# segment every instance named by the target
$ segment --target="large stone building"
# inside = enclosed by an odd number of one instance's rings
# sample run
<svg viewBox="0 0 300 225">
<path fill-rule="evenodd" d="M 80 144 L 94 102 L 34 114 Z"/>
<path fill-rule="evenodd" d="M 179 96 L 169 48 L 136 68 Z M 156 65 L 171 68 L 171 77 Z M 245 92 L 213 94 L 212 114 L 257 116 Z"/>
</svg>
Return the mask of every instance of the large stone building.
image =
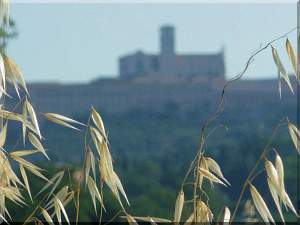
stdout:
<svg viewBox="0 0 300 225">
<path fill-rule="evenodd" d="M 125 79 L 132 78 L 150 76 L 173 76 L 182 77 L 193 76 L 204 76 L 210 78 L 224 78 L 225 74 L 225 66 L 223 49 L 219 52 L 215 54 L 177 54 L 175 47 L 175 28 L 171 26 L 163 26 L 160 30 L 160 52 L 158 55 L 154 54 L 149 54 L 139 51 L 133 54 L 122 56 L 119 60 L 119 71 L 120 77 Z"/>
<path fill-rule="evenodd" d="M 152 82 L 152 80 L 145 82 L 138 79 L 127 80 L 117 79 L 99 79 L 87 84 L 34 83 L 27 86 L 29 90 L 32 102 L 38 112 L 53 112 L 73 117 L 72 116 L 80 114 L 87 114 L 91 106 L 95 107 L 101 112 L 105 112 L 113 114 L 120 114 L 129 112 L 132 110 L 143 110 L 151 112 L 160 112 L 165 110 L 170 105 L 177 105 L 180 110 L 187 112 L 192 112 L 202 108 L 214 110 L 217 106 L 223 86 L 223 82 L 219 80 L 212 80 L 200 81 L 193 79 L 189 79 L 181 80 L 175 79 L 171 82 Z M 257 107 L 262 107 L 266 104 L 272 102 L 272 104 L 278 103 L 277 79 L 272 80 L 252 80 L 240 81 L 229 87 L 226 96 L 232 102 L 236 102 L 240 107 L 253 108 L 254 101 Z M 284 96 L 290 95 L 285 85 L 284 88 Z M 284 101 L 294 101 L 296 98 L 285 98 Z M 11 109 L 18 103 L 13 102 Z M 17 96 L 14 96 L 14 100 L 18 100 Z M 14 93 L 13 91 L 8 93 Z"/>
<path fill-rule="evenodd" d="M 208 55 L 181 55 L 175 54 L 175 48 L 174 27 L 163 27 L 161 30 L 161 53 L 158 55 L 148 55 L 140 52 L 135 55 L 124 56 L 120 60 L 120 75 L 122 79 L 118 77 L 109 79 L 100 78 L 89 83 L 81 84 L 37 83 L 28 85 L 32 102 L 39 112 L 54 112 L 69 116 L 81 114 L 86 114 L 92 105 L 100 111 L 115 114 L 125 113 L 135 110 L 155 111 L 159 112 L 163 111 L 171 105 L 176 105 L 180 110 L 191 112 L 204 108 L 207 112 L 208 108 L 215 110 L 221 94 L 225 79 L 224 78 L 225 70 L 223 53 Z M 258 107 L 264 106 L 268 101 L 273 103 L 278 100 L 277 83 L 277 79 L 272 80 L 254 80 L 240 81 L 228 88 L 226 96 L 233 102 L 240 107 L 247 108 L 253 108 L 253 102 Z M 11 100 L 11 109 L 18 103 Z M 17 96 L 14 96 L 14 100 L 17 100 Z M 15 92 L 11 91 L 10 94 Z"/>
</svg>

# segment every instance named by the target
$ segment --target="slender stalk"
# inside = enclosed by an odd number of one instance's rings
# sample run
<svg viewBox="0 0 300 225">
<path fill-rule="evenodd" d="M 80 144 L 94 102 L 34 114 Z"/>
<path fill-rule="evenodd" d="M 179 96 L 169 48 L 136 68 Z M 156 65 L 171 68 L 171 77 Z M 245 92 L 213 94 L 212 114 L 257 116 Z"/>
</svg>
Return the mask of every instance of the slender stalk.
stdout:
<svg viewBox="0 0 300 225">
<path fill-rule="evenodd" d="M 286 36 L 297 29 L 297 27 L 295 27 L 283 35 L 274 39 L 263 46 L 260 46 L 259 50 L 254 51 L 247 61 L 243 70 L 235 76 L 226 82 L 222 90 L 220 97 L 220 101 L 215 112 L 205 121 L 202 127 L 201 132 L 201 136 L 200 141 L 201 143 L 205 131 L 209 126 L 212 123 L 223 113 L 225 106 L 225 93 L 228 87 L 242 78 L 248 69 L 249 67 L 253 62 L 256 56 L 273 44 L 275 42 L 283 38 L 288 37 Z"/>
<path fill-rule="evenodd" d="M 24 221 L 23 225 L 24 225 L 30 222 L 33 217 L 37 211 L 41 206 L 43 201 L 46 199 L 47 195 L 43 195 L 45 196 L 41 199 L 39 203 L 36 207 L 31 213 Z"/>
<path fill-rule="evenodd" d="M 267 143 L 263 149 L 261 153 L 253 167 L 249 173 L 244 183 L 238 199 L 233 212 L 230 222 L 231 224 L 234 220 L 238 210 L 244 193 L 250 181 L 252 181 L 252 177 L 259 165 L 261 161 L 265 156 L 271 144 L 279 129 L 280 128 L 285 124 L 282 119 L 279 124 L 275 127 L 270 138 L 269 139 Z"/>
<path fill-rule="evenodd" d="M 77 192 L 76 203 L 77 201 L 76 207 L 77 205 L 76 210 L 76 225 L 78 224 L 79 219 L 80 205 L 80 191 L 81 183 L 79 183 L 77 187 Z"/>
<path fill-rule="evenodd" d="M 38 209 L 41 207 L 38 205 L 27 218 L 23 224 L 24 225 L 25 225 L 30 222 L 33 217 Z"/>
<path fill-rule="evenodd" d="M 84 146 L 85 150 L 84 159 L 81 170 L 81 177 L 82 179 L 84 175 L 83 174 L 85 164 L 86 160 L 87 151 L 88 151 L 87 145 L 87 141 L 88 131 L 91 115 L 89 115 L 87 123 L 87 126 L 85 131 Z M 77 186 L 76 195 L 77 193 L 76 202 L 75 200 L 76 204 L 76 225 L 77 225 L 79 221 L 80 205 L 80 198 L 81 186 L 81 182 L 79 182 Z"/>
<path fill-rule="evenodd" d="M 190 165 L 184 177 L 181 187 L 182 190 L 183 188 L 187 183 L 186 181 L 191 172 L 194 167 L 194 165 L 197 160 L 198 156 L 200 153 L 201 152 L 197 152 L 196 156 L 195 157 L 190 164 Z M 194 183 L 193 181 L 192 183 Z"/>
<path fill-rule="evenodd" d="M 104 182 L 100 181 L 101 185 L 100 183 L 100 192 L 101 198 L 103 202 L 103 206 L 104 205 L 103 190 L 103 183 Z M 103 207 L 101 204 L 100 210 L 99 225 L 100 225 L 102 221 L 103 211 Z"/>
<path fill-rule="evenodd" d="M 205 141 L 204 137 L 202 135 L 201 137 L 201 142 L 200 147 L 198 151 L 199 152 L 197 160 L 196 173 L 196 177 L 193 189 L 193 197 L 194 215 L 195 215 L 194 218 L 195 222 L 196 222 L 197 214 L 196 216 L 197 209 L 196 211 L 197 205 L 197 190 L 199 182 L 200 177 L 199 176 L 199 172 L 201 161 L 202 156 L 203 154 L 202 152 Z M 204 135 L 204 132 L 201 133 Z"/>
<path fill-rule="evenodd" d="M 220 101 L 214 113 L 210 116 L 207 119 L 204 123 L 201 128 L 199 146 L 200 146 L 197 152 L 195 157 L 191 163 L 185 176 L 182 183 L 181 188 L 183 188 L 185 182 L 194 167 L 195 162 L 197 162 L 196 169 L 197 173 L 193 189 L 193 195 L 194 215 L 196 215 L 196 205 L 197 191 L 197 187 L 199 180 L 199 174 L 198 174 L 200 163 L 201 157 L 204 152 L 203 148 L 205 141 L 205 132 L 208 127 L 222 114 L 225 108 L 225 94 L 228 87 L 242 78 L 254 60 L 257 55 L 269 47 L 273 43 L 280 39 L 284 38 L 290 33 L 297 29 L 297 26 L 283 35 L 279 37 L 274 39 L 263 46 L 261 46 L 255 51 L 251 55 L 247 61 L 243 70 L 235 76 L 226 82 L 222 90 L 220 97 Z M 243 194 L 246 189 L 249 179 L 259 164 L 261 156 L 256 163 L 253 169 L 250 173 L 246 180 L 245 184 L 243 186 L 242 191 L 233 214 L 233 219 L 235 215 L 240 203 Z M 262 155 L 264 155 L 267 148 L 263 151 Z M 270 141 L 266 147 L 272 143 Z M 276 132 L 273 133 L 275 137 Z M 271 138 L 273 140 L 273 134 Z"/>
<path fill-rule="evenodd" d="M 82 171 L 84 170 L 84 166 L 86 161 L 86 157 L 88 149 L 88 145 L 87 141 L 89 128 L 91 116 L 91 112 L 90 115 L 89 115 L 86 127 L 84 138 L 84 146 L 85 150 L 84 154 L 84 158 L 82 166 Z"/>
<path fill-rule="evenodd" d="M 201 140 L 200 147 L 197 152 L 196 155 L 190 164 L 190 165 L 184 177 L 181 187 L 182 190 L 184 185 L 185 185 L 186 181 L 195 165 L 195 162 L 198 162 L 199 163 L 201 152 L 205 143 L 206 138 L 202 137 Z M 201 134 L 202 135 L 204 135 L 203 131 Z"/>
<path fill-rule="evenodd" d="M 120 214 L 123 212 L 126 214 L 128 214 L 122 210 L 118 211 L 107 223 L 104 224 L 106 225 L 112 222 L 113 222 L 113 220 L 117 218 L 119 215 Z"/>
</svg>

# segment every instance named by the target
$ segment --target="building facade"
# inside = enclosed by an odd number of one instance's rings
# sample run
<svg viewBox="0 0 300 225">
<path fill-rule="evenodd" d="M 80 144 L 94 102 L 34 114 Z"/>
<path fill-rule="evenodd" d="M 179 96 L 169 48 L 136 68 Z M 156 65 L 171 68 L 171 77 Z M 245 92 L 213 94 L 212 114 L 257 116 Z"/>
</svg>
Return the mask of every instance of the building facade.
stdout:
<svg viewBox="0 0 300 225">
<path fill-rule="evenodd" d="M 133 54 L 122 56 L 119 60 L 119 71 L 120 77 L 124 79 L 149 76 L 182 76 L 184 77 L 189 76 L 204 76 L 210 78 L 225 78 L 225 66 L 223 49 L 219 52 L 215 54 L 176 54 L 175 43 L 175 28 L 171 26 L 163 26 L 160 30 L 160 54 L 147 54 L 142 51 L 139 51 Z"/>
</svg>

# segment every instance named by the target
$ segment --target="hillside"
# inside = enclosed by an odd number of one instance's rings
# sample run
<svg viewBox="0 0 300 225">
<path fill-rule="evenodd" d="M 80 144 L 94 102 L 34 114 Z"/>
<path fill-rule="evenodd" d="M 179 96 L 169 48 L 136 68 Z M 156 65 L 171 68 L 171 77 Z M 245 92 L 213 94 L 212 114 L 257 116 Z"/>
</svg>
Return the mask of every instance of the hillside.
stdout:
<svg viewBox="0 0 300 225">
<path fill-rule="evenodd" d="M 111 149 L 116 167 L 121 176 L 129 196 L 132 201 L 137 214 L 157 213 L 161 216 L 171 216 L 172 203 L 185 171 L 194 155 L 199 141 L 200 128 L 204 121 L 216 108 L 220 95 L 222 84 L 217 82 L 164 82 L 166 83 L 116 80 L 102 80 L 84 85 L 34 84 L 29 85 L 33 103 L 40 112 L 50 111 L 68 115 L 82 122 L 87 122 L 89 106 L 93 104 L 102 115 L 108 133 Z M 221 163 L 224 174 L 231 181 L 232 187 L 229 192 L 222 188 L 224 199 L 230 206 L 230 201 L 234 200 L 241 187 L 244 178 L 270 134 L 273 128 L 283 116 L 288 116 L 292 121 L 296 121 L 297 111 L 296 97 L 285 90 L 280 101 L 277 90 L 277 80 L 261 80 L 259 81 L 241 81 L 229 88 L 226 97 L 226 107 L 223 115 L 213 124 L 212 128 L 219 127 L 209 137 L 205 148 L 208 155 L 212 156 Z M 41 117 L 41 130 L 45 137 L 45 146 L 49 151 L 50 156 L 57 166 L 66 163 L 76 162 L 80 166 L 84 151 L 84 132 L 78 132 L 47 122 Z M 280 146 L 288 157 L 285 163 L 291 167 L 296 162 L 289 156 L 294 151 L 285 129 L 277 138 L 273 147 Z M 10 131 L 10 142 L 12 146 L 19 135 L 20 126 L 15 126 Z M 293 183 L 297 176 L 292 169 L 287 171 L 287 182 Z M 144 207 L 145 201 L 152 206 L 150 211 Z M 213 207 L 218 208 L 220 203 L 212 201 Z M 287 186 L 292 193 L 296 192 L 295 188 Z M 237 172 L 234 168 L 241 168 Z"/>
</svg>

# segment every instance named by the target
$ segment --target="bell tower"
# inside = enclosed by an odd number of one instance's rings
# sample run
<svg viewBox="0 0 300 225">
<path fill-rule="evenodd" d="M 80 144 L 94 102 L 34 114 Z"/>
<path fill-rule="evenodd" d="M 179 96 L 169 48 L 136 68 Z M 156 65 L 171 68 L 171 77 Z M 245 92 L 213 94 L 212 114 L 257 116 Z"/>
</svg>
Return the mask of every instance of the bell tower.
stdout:
<svg viewBox="0 0 300 225">
<path fill-rule="evenodd" d="M 175 42 L 175 28 L 172 26 L 168 25 L 166 26 L 162 26 L 160 29 L 160 59 L 161 71 L 162 75 L 175 75 L 176 71 L 176 63 Z"/>
</svg>

